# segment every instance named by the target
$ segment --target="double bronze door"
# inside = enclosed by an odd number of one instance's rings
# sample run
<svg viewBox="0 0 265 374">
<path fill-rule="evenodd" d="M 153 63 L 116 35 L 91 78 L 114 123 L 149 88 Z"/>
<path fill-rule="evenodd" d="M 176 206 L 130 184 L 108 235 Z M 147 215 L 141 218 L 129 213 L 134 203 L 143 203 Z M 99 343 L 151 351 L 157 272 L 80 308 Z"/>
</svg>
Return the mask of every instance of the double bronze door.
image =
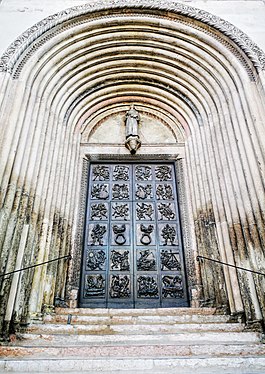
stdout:
<svg viewBox="0 0 265 374">
<path fill-rule="evenodd" d="M 177 196 L 175 168 L 173 163 L 91 163 L 89 173 L 87 207 L 80 298 L 80 307 L 134 308 L 170 307 L 187 306 L 188 302 L 185 278 Z"/>
</svg>

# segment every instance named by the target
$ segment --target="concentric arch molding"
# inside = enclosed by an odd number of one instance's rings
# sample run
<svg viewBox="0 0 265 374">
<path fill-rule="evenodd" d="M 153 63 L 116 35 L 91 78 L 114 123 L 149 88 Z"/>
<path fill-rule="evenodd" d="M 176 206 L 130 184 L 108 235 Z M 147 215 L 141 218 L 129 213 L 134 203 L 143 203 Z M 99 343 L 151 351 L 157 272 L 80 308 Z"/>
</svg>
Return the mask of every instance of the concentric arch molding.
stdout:
<svg viewBox="0 0 265 374">
<path fill-rule="evenodd" d="M 265 70 L 265 53 L 242 31 L 229 22 L 206 11 L 184 4 L 170 0 L 92 0 L 90 3 L 66 9 L 44 19 L 28 29 L 15 40 L 8 48 L 0 58 L 0 72 L 7 72 L 11 73 L 15 62 L 24 50 L 35 40 L 44 33 L 54 27 L 72 19 L 72 18 L 99 11 L 124 8 L 150 9 L 154 10 L 171 11 L 179 15 L 186 16 L 201 22 L 214 28 L 228 37 L 243 50 L 256 68 Z"/>
</svg>

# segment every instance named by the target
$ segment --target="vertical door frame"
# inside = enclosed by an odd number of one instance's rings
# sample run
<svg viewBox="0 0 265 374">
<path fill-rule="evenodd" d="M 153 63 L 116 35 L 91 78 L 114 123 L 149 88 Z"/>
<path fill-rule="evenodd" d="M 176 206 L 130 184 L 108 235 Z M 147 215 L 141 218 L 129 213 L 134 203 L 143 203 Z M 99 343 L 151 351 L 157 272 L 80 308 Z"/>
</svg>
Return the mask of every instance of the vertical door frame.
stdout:
<svg viewBox="0 0 265 374">
<path fill-rule="evenodd" d="M 88 177 L 90 162 L 156 162 L 174 162 L 176 173 L 176 179 L 179 209 L 180 223 L 184 260 L 187 289 L 190 305 L 194 307 L 194 302 L 193 298 L 195 294 L 194 290 L 198 288 L 198 281 L 196 275 L 196 254 L 194 253 L 192 243 L 193 239 L 191 229 L 191 217 L 188 200 L 185 178 L 185 159 L 181 158 L 177 155 L 168 154 L 160 155 L 137 155 L 133 156 L 127 155 L 109 155 L 104 154 L 100 155 L 87 155 L 82 159 L 82 172 L 80 184 L 80 195 L 75 238 L 72 250 L 72 258 L 70 262 L 66 290 L 66 301 L 70 307 L 78 307 L 79 299 L 79 292 L 81 281 L 83 248 L 84 244 L 84 232 L 86 216 Z"/>
</svg>

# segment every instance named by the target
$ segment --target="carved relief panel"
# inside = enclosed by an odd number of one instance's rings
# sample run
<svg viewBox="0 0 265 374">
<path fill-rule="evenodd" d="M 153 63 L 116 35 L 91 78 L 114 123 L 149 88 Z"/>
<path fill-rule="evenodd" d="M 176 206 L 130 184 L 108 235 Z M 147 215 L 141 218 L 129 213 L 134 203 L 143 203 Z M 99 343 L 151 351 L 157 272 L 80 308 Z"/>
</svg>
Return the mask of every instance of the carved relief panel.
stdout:
<svg viewBox="0 0 265 374">
<path fill-rule="evenodd" d="M 127 308 L 188 306 L 185 278 L 176 188 L 175 169 L 173 163 L 147 163 L 143 164 L 119 163 L 92 164 L 90 168 L 83 265 L 80 303 L 80 307 L 108 307 Z"/>
</svg>

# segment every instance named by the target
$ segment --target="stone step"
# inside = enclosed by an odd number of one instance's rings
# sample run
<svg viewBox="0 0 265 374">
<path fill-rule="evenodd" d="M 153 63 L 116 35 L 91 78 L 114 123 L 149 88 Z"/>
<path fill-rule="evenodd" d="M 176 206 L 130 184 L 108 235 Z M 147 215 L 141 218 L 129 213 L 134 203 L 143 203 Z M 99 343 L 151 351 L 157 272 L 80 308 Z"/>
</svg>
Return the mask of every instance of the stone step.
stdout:
<svg viewBox="0 0 265 374">
<path fill-rule="evenodd" d="M 235 323 L 231 324 L 226 323 L 212 324 L 198 324 L 194 323 L 186 324 L 144 324 L 140 325 L 128 324 L 111 324 L 99 324 L 101 325 L 94 324 L 90 325 L 50 324 L 33 324 L 27 327 L 26 332 L 32 333 L 61 334 L 130 334 L 153 334 L 160 333 L 169 334 L 176 333 L 174 334 L 184 333 L 188 334 L 194 332 L 220 332 L 225 333 L 238 332 L 242 332 L 244 328 L 244 325 Z"/>
<path fill-rule="evenodd" d="M 42 323 L 34 323 L 28 326 L 23 333 L 19 334 L 17 340 L 4 346 L 0 347 L 0 374 L 3 370 L 18 373 L 54 373 L 125 374 L 168 374 L 173 373 L 184 374 L 188 373 L 199 374 L 213 373 L 218 374 L 256 374 L 265 373 L 265 346 L 259 343 L 263 334 L 258 332 L 244 331 L 245 325 L 235 319 L 232 323 L 230 316 L 216 314 L 216 310 L 212 308 L 196 309 L 186 308 L 121 310 L 115 309 L 64 309 L 58 308 L 55 314 L 45 315 Z"/>
<path fill-rule="evenodd" d="M 55 347 L 47 344 L 46 346 L 41 345 L 24 347 L 14 346 L 4 346 L 0 347 L 0 356 L 3 358 L 14 358 L 23 357 L 23 359 L 57 358 L 59 357 L 64 360 L 72 359 L 110 357 L 119 358 L 139 357 L 143 358 L 158 357 L 203 357 L 213 357 L 238 356 L 242 357 L 259 356 L 263 355 L 265 358 L 265 346 L 261 344 L 217 344 L 184 345 L 178 344 L 170 345 L 172 344 L 138 344 L 122 345 L 118 344 L 114 345 L 86 345 L 82 346 L 70 345 L 66 347 L 62 346 Z"/>
<path fill-rule="evenodd" d="M 66 324 L 69 322 L 72 324 L 104 325 L 127 324 L 140 324 L 138 325 L 147 324 L 183 324 L 183 323 L 190 324 L 198 323 L 211 324 L 215 323 L 216 324 L 220 323 L 221 324 L 228 323 L 232 317 L 225 315 L 201 315 L 197 314 L 193 315 L 136 315 L 132 316 L 124 315 L 112 315 L 100 316 L 90 315 L 92 316 L 71 314 L 57 314 L 45 315 L 43 319 L 43 323 L 56 324 Z"/>
<path fill-rule="evenodd" d="M 58 315 L 66 315 L 70 314 L 74 315 L 93 316 L 145 316 L 170 316 L 193 315 L 213 315 L 217 314 L 216 308 L 194 308 L 185 307 L 181 308 L 164 308 L 126 309 L 89 308 L 55 308 L 55 313 Z"/>
<path fill-rule="evenodd" d="M 24 332 L 17 335 L 17 340 L 0 347 L 0 371 L 20 373 L 51 373 L 128 374 L 168 374 L 173 373 L 184 374 L 188 373 L 199 374 L 213 373 L 218 374 L 256 374 L 265 373 L 265 346 L 260 343 L 262 334 L 258 332 L 244 331 L 245 325 L 239 322 L 240 318 L 233 319 L 229 316 L 216 314 L 215 308 L 127 309 L 85 309 L 57 308 L 55 314 L 45 315 L 43 321 L 36 321 L 27 327 Z"/>
<path fill-rule="evenodd" d="M 265 370 L 265 357 L 222 357 L 206 358 L 204 357 L 190 358 L 112 358 L 91 359 L 70 359 L 66 360 L 56 359 L 42 359 L 30 360 L 24 359 L 4 360 L 0 361 L 0 372 L 27 373 L 47 373 L 51 374 L 60 373 L 70 373 L 75 374 L 79 373 L 96 374 L 96 373 L 129 374 L 135 373 L 140 374 L 169 374 L 173 373 L 184 374 L 215 374 L 264 374 Z"/>
<path fill-rule="evenodd" d="M 154 334 L 145 334 L 140 331 L 136 334 L 106 334 L 102 333 L 94 334 L 82 334 L 78 333 L 74 334 L 69 334 L 66 328 L 65 333 L 53 334 L 41 333 L 37 334 L 27 333 L 19 335 L 15 345 L 25 346 L 30 345 L 64 346 L 80 345 L 100 345 L 102 346 L 106 344 L 110 345 L 121 344 L 140 344 L 144 345 L 153 344 L 159 344 L 163 345 L 170 344 L 184 345 L 191 344 L 189 345 L 210 344 L 250 344 L 259 343 L 261 339 L 261 334 L 257 332 L 210 332 L 170 333 L 166 334 L 162 332 Z"/>
</svg>

